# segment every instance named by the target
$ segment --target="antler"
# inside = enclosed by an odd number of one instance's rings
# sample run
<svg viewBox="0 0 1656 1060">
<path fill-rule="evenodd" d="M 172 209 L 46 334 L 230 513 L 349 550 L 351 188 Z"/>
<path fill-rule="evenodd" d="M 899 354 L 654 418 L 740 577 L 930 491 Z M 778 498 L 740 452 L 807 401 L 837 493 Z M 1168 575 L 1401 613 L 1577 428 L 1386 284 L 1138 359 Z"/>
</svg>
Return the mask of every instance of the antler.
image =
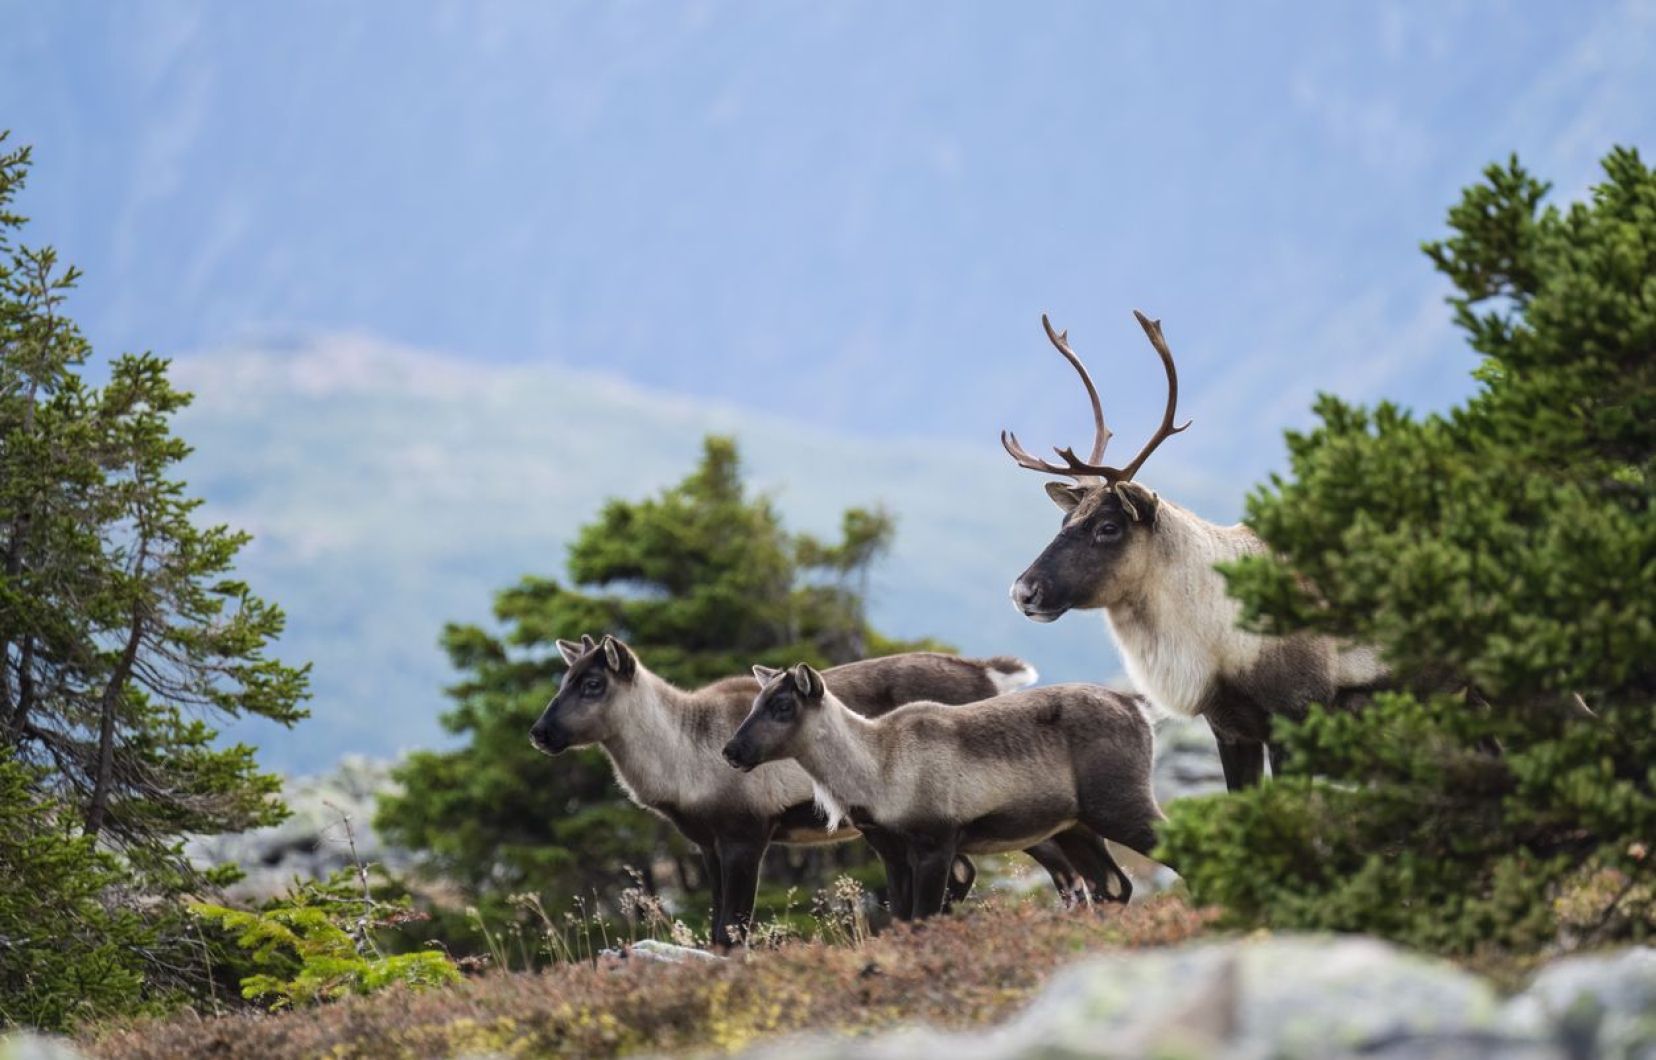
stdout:
<svg viewBox="0 0 1656 1060">
<path fill-rule="evenodd" d="M 1112 434 L 1106 426 L 1098 393 L 1083 363 L 1068 345 L 1067 332 L 1055 332 L 1047 316 L 1043 313 L 1042 322 L 1050 341 L 1076 369 L 1091 401 L 1095 422 L 1095 439 L 1090 458 L 1083 462 L 1070 447 L 1055 448 L 1055 453 L 1065 461 L 1063 467 L 1032 456 L 1018 443 L 1015 434 L 1002 430 L 1002 445 L 1020 466 L 1043 473 L 1068 476 L 1083 484 L 1100 481 L 1111 484 L 1129 481 L 1158 446 L 1167 438 L 1188 429 L 1190 422 L 1174 427 L 1178 388 L 1175 361 L 1163 335 L 1160 321 L 1148 318 L 1136 309 L 1134 314 L 1163 363 L 1168 381 L 1168 396 L 1161 425 L 1132 461 L 1120 468 L 1101 465 L 1099 461 Z"/>
<path fill-rule="evenodd" d="M 1097 477 L 1097 471 L 1091 469 L 1101 459 L 1112 433 L 1106 425 L 1098 393 L 1084 364 L 1068 345 L 1067 331 L 1056 332 L 1047 315 L 1042 314 L 1042 324 L 1049 340 L 1077 371 L 1090 400 L 1095 422 L 1095 437 L 1090 457 L 1085 462 L 1075 456 L 1072 448 L 1055 448 L 1055 452 L 1066 461 L 1066 467 L 1060 467 L 1032 456 L 1025 451 L 1011 432 L 1003 430 L 1001 435 L 1003 446 L 1019 465 L 1039 472 L 1065 475 L 1082 480 Z"/>
</svg>

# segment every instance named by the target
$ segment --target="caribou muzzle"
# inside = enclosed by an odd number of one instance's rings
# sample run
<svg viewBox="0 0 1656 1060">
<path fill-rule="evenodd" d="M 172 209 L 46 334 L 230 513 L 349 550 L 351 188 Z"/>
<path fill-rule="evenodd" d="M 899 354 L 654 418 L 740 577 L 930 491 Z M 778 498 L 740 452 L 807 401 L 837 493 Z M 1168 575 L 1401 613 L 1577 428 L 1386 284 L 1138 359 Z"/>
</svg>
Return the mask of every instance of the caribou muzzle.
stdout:
<svg viewBox="0 0 1656 1060">
<path fill-rule="evenodd" d="M 1068 606 L 1054 605 L 1050 602 L 1053 594 L 1050 588 L 1043 579 L 1026 573 L 1012 585 L 1010 595 L 1015 607 L 1028 619 L 1042 623 L 1049 623 L 1055 621 L 1069 610 Z"/>
<path fill-rule="evenodd" d="M 733 767 L 744 772 L 750 772 L 756 768 L 759 763 L 757 750 L 733 739 L 723 749 L 722 754 L 727 763 Z"/>
<path fill-rule="evenodd" d="M 529 730 L 530 741 L 537 750 L 549 755 L 557 755 L 567 750 L 572 744 L 569 735 L 557 722 L 549 723 L 544 717 Z"/>
</svg>

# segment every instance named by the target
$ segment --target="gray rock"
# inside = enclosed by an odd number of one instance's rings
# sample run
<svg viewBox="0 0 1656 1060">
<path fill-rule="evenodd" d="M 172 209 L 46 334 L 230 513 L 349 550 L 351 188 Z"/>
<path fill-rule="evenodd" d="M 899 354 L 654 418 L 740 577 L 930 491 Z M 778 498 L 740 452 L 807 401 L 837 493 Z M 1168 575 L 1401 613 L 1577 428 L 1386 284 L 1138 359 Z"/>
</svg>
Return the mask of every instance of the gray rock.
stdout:
<svg viewBox="0 0 1656 1060">
<path fill-rule="evenodd" d="M 348 754 L 330 774 L 287 779 L 282 796 L 292 815 L 279 825 L 245 832 L 192 838 L 186 850 L 197 865 L 237 864 L 247 877 L 227 891 L 233 900 L 257 900 L 285 893 L 295 877 L 306 880 L 325 878 L 338 869 L 352 866 L 352 841 L 360 860 L 398 873 L 413 864 L 411 854 L 383 843 L 372 827 L 377 795 L 394 787 L 390 777 L 391 763 Z"/>
<path fill-rule="evenodd" d="M 1507 1003 L 1506 1020 L 1513 1024 L 1526 1023 L 1551 1028 L 1567 1055 L 1656 1060 L 1656 948 L 1636 947 L 1614 953 L 1584 955 L 1556 960 L 1538 973 L 1527 989 Z"/>
<path fill-rule="evenodd" d="M 989 1033 L 950 1034 L 915 1028 L 871 1039 L 806 1038 L 760 1048 L 753 1057 L 990 1060 L 1018 1057 L 1212 1057 L 1227 1060 L 1336 1057 L 1573 1059 L 1577 1057 L 1655 1057 L 1656 952 L 1648 949 L 1561 961 L 1545 970 L 1525 993 L 1504 1003 L 1486 981 L 1451 965 L 1361 937 L 1284 936 L 1200 944 L 1165 950 L 1122 953 L 1095 959 L 1061 972 L 1022 1015 Z"/>
<path fill-rule="evenodd" d="M 628 957 L 663 963 L 673 963 L 719 962 L 727 959 L 720 955 L 704 950 L 651 939 L 644 939 L 633 943 L 621 950 L 605 950 L 603 954 L 621 957 Z"/>
<path fill-rule="evenodd" d="M 84 1056 L 69 1040 L 60 1037 L 43 1035 L 28 1030 L 0 1036 L 0 1060 L 83 1060 Z"/>
</svg>

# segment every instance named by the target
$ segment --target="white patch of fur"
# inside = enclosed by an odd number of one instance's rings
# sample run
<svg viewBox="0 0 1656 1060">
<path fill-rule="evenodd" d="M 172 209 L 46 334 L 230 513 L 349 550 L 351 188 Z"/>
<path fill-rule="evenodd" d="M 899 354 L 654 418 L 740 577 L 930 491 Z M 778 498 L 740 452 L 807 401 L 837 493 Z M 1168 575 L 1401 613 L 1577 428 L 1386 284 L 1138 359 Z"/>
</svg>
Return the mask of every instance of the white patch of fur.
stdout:
<svg viewBox="0 0 1656 1060">
<path fill-rule="evenodd" d="M 836 831 L 847 823 L 848 815 L 846 810 L 834 797 L 831 791 L 815 778 L 811 777 L 814 803 L 827 819 L 827 826 L 830 831 Z"/>
<path fill-rule="evenodd" d="M 829 691 L 798 739 L 799 757 L 789 762 L 802 768 L 811 780 L 814 800 L 831 822 L 845 821 L 850 805 L 872 809 L 891 799 L 903 800 L 903 792 L 915 779 L 910 775 L 886 775 L 879 758 L 875 722 L 854 713 Z"/>
<path fill-rule="evenodd" d="M 1136 686 L 1162 711 L 1188 717 L 1197 715 L 1217 674 L 1245 671 L 1256 663 L 1265 645 L 1262 637 L 1236 628 L 1241 606 L 1226 593 L 1223 579 L 1212 570 L 1216 564 L 1259 549 L 1257 539 L 1241 527 L 1223 528 L 1211 525 L 1164 499 L 1159 506 L 1152 546 L 1156 551 L 1142 560 L 1155 566 L 1145 576 L 1133 603 L 1106 610 L 1107 621 L 1121 650 L 1124 666 Z"/>
<path fill-rule="evenodd" d="M 1039 680 L 1039 674 L 1033 666 L 1026 663 L 1019 670 L 1006 672 L 991 668 L 988 673 L 997 694 L 1004 694 L 1032 686 Z"/>
<path fill-rule="evenodd" d="M 1386 677 L 1390 671 L 1384 662 L 1378 649 L 1367 645 L 1343 645 L 1336 648 L 1335 675 L 1336 684 L 1343 687 L 1357 687 L 1374 683 Z"/>
</svg>

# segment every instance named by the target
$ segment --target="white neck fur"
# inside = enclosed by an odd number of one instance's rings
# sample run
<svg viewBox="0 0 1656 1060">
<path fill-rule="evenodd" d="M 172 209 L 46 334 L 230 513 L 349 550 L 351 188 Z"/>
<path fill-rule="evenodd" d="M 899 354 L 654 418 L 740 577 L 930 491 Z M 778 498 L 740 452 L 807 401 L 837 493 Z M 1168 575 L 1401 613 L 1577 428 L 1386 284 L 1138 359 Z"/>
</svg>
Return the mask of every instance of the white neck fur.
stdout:
<svg viewBox="0 0 1656 1060">
<path fill-rule="evenodd" d="M 1225 584 L 1214 565 L 1264 548 L 1245 526 L 1219 527 L 1170 502 L 1161 499 L 1156 515 L 1156 524 L 1148 542 L 1151 551 L 1140 586 L 1123 601 L 1106 609 L 1107 619 L 1117 641 L 1130 679 L 1156 706 L 1171 713 L 1194 717 L 1217 673 L 1252 665 L 1263 648 L 1262 637 L 1236 628 L 1241 606 L 1227 594 Z"/>
<path fill-rule="evenodd" d="M 722 769 L 729 769 L 719 758 L 717 748 L 697 747 L 682 724 L 682 702 L 691 695 L 639 666 L 632 677 L 634 687 L 625 700 L 608 706 L 619 713 L 611 722 L 611 736 L 600 743 L 614 765 L 617 778 L 636 800 L 647 803 L 679 799 L 699 788 L 695 775 L 705 770 L 705 760 Z"/>
<path fill-rule="evenodd" d="M 800 748 L 796 761 L 811 778 L 816 801 L 828 818 L 830 829 L 838 828 L 852 806 L 874 807 L 883 787 L 877 722 L 858 715 L 828 692 L 800 735 Z"/>
</svg>

